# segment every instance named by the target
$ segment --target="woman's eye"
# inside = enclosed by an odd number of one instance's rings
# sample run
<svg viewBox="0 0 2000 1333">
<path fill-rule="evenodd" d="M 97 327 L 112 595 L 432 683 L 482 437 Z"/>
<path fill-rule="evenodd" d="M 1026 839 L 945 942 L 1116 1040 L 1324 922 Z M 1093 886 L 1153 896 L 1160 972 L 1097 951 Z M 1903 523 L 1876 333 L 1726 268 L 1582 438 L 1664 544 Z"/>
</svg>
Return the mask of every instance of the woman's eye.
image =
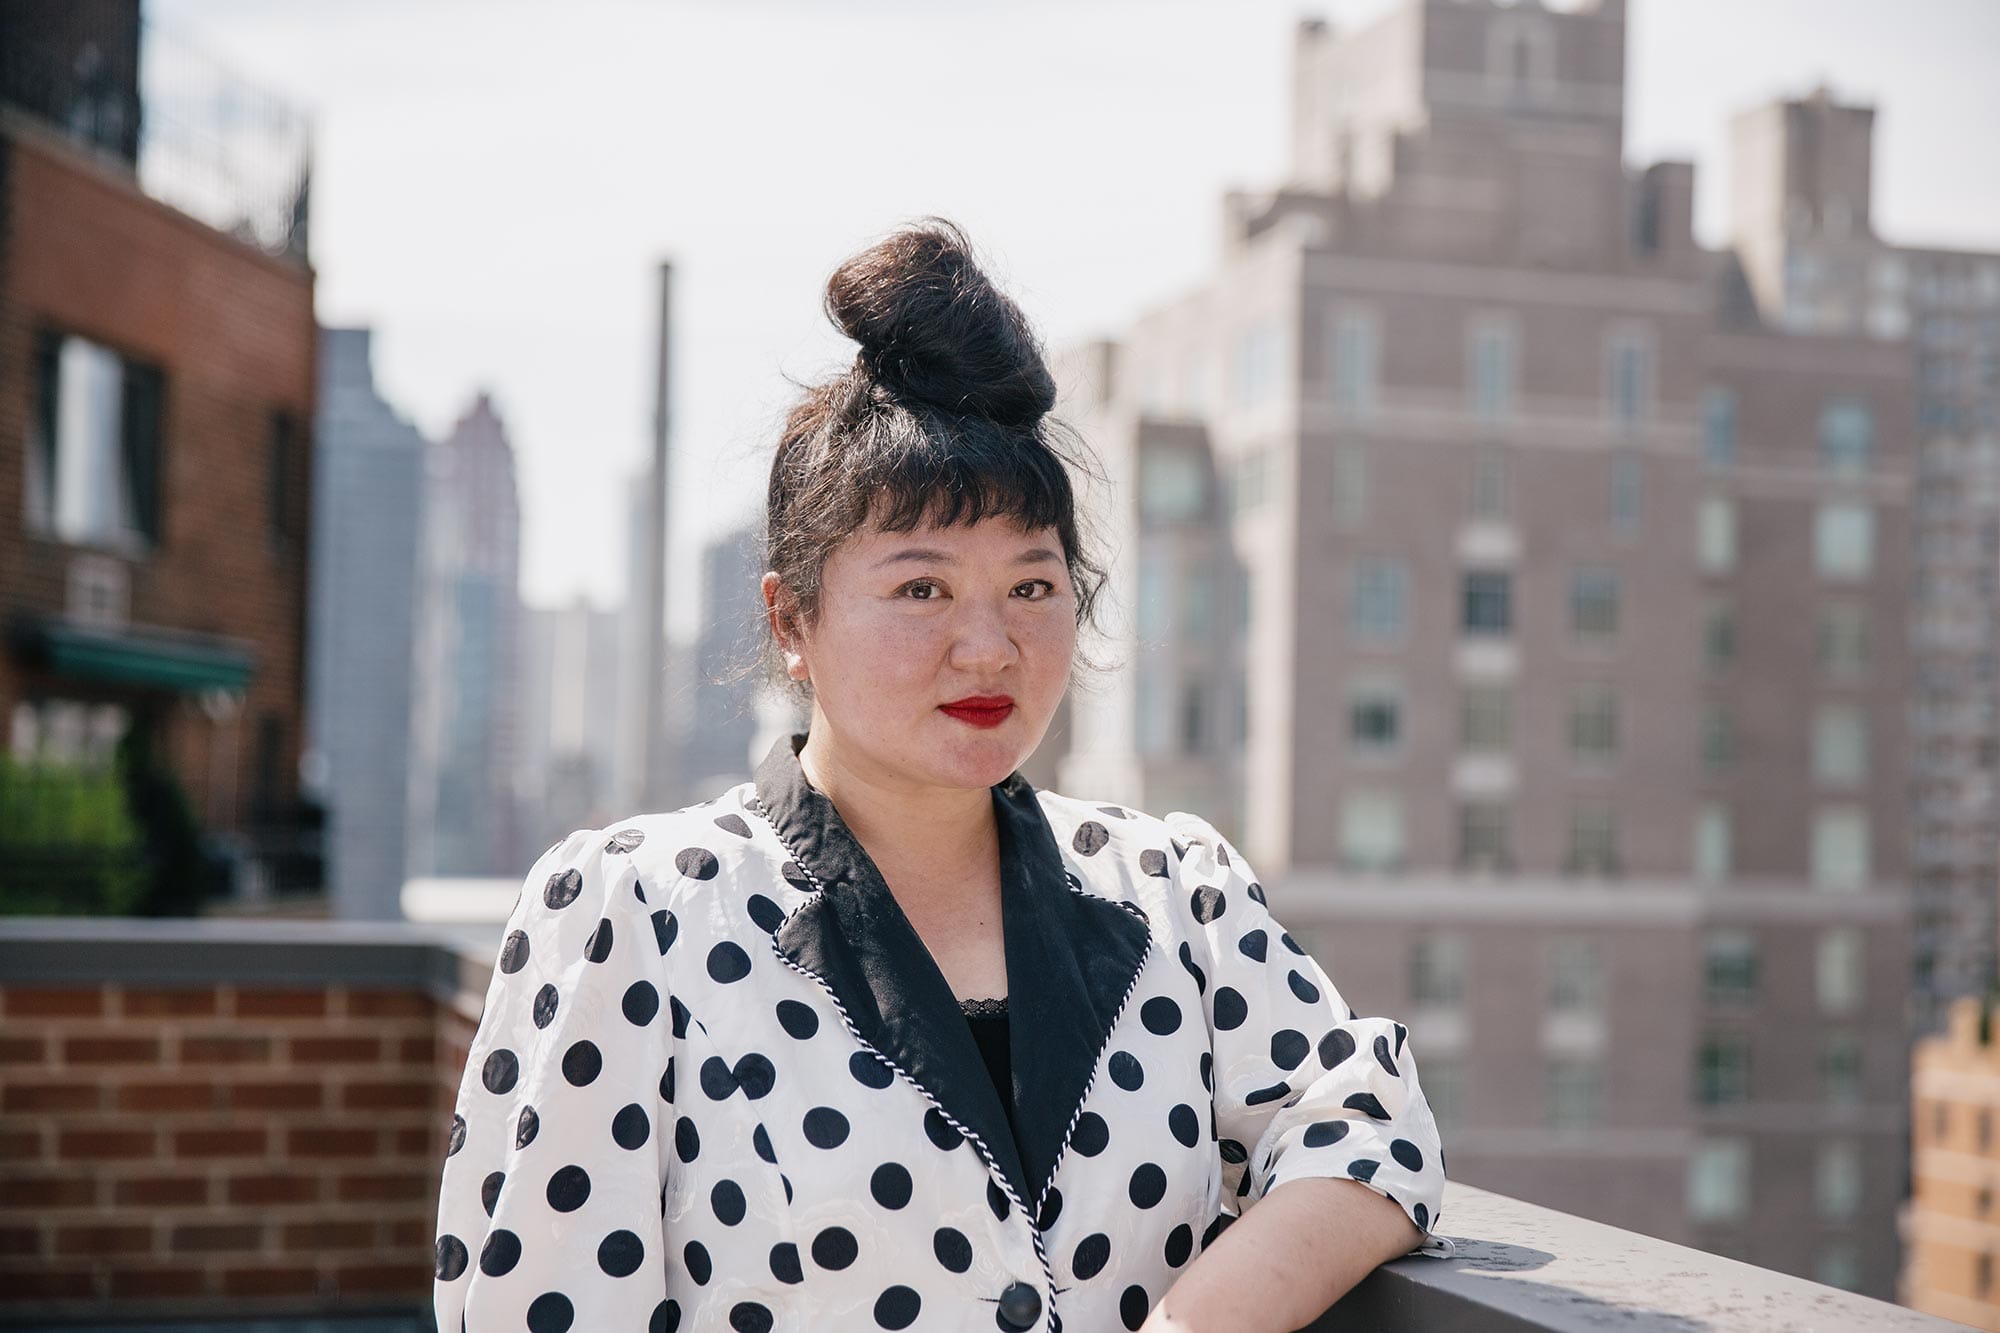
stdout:
<svg viewBox="0 0 2000 1333">
<path fill-rule="evenodd" d="M 1054 586 L 1052 582 L 1040 579 L 1026 580 L 1016 587 L 1017 592 L 1020 588 L 1042 589 L 1039 594 L 1031 595 L 1029 600 L 1041 600 L 1053 594 Z"/>
<path fill-rule="evenodd" d="M 903 586 L 903 592 L 916 600 L 932 600 L 936 589 L 935 583 L 929 580 L 917 580 Z"/>
</svg>

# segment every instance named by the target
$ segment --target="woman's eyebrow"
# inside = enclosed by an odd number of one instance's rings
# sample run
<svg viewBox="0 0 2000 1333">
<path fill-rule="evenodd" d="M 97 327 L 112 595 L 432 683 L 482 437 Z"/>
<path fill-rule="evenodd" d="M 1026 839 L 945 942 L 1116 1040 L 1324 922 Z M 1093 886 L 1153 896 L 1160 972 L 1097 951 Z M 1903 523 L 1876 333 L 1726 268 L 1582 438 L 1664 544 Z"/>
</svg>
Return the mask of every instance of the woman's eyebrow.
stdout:
<svg viewBox="0 0 2000 1333">
<path fill-rule="evenodd" d="M 871 567 L 878 569 L 892 564 L 908 562 L 955 563 L 957 558 L 945 551 L 933 548 L 904 548 L 880 559 Z M 1059 563 L 1061 558 L 1058 552 L 1046 547 L 1035 547 L 1016 557 L 1015 563 L 1024 565 L 1054 561 Z"/>
</svg>

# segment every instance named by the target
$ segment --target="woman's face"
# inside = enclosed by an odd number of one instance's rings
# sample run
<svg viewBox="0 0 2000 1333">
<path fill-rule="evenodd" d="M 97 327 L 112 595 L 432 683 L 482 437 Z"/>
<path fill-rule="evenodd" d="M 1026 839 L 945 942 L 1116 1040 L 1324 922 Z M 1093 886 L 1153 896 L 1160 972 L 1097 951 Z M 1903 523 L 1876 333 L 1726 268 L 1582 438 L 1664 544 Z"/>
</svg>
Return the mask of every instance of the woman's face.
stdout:
<svg viewBox="0 0 2000 1333">
<path fill-rule="evenodd" d="M 974 524 L 924 525 L 902 534 L 865 526 L 838 546 L 823 570 L 818 621 L 784 646 L 792 676 L 811 680 L 816 740 L 829 741 L 844 767 L 882 783 L 974 788 L 998 784 L 1033 752 L 1044 734 L 1069 680 L 1076 637 L 1076 599 L 1061 542 L 1053 528 L 1024 533 L 1010 517 L 987 517 Z M 765 595 L 772 599 L 778 575 L 765 574 Z"/>
</svg>

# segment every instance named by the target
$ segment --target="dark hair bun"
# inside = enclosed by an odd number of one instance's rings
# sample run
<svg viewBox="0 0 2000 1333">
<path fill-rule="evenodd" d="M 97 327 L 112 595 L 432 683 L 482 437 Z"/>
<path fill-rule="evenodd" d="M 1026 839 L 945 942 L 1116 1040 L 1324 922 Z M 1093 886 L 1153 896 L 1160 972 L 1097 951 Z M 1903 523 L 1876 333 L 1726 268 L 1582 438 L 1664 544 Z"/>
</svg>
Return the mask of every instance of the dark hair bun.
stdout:
<svg viewBox="0 0 2000 1333">
<path fill-rule="evenodd" d="M 1030 430 L 1054 405 L 1057 391 L 1035 335 L 1017 305 L 995 287 L 975 263 L 967 237 L 951 221 L 931 217 L 898 232 L 842 263 L 828 282 L 825 299 L 828 316 L 861 346 L 856 367 L 907 405 L 985 417 L 1006 426 Z"/>
</svg>

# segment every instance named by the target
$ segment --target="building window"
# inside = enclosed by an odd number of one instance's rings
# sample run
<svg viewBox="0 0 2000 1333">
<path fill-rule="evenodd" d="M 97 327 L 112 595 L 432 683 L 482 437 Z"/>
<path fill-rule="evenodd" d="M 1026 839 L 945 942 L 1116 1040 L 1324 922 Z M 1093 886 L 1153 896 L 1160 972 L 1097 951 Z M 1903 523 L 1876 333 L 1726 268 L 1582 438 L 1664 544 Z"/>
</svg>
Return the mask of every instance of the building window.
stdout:
<svg viewBox="0 0 2000 1333">
<path fill-rule="evenodd" d="M 131 361 L 109 348 L 76 336 L 46 333 L 38 340 L 36 358 L 37 400 L 25 462 L 26 527 L 31 532 L 63 542 L 126 549 L 159 542 L 163 378 L 158 368 Z"/>
<path fill-rule="evenodd" d="M 1341 837 L 1344 861 L 1349 869 L 1388 871 L 1400 869 L 1404 857 L 1404 829 L 1402 803 L 1396 793 L 1364 791 L 1349 793 L 1343 802 L 1341 816 Z"/>
<path fill-rule="evenodd" d="M 1727 808 L 1719 804 L 1709 803 L 1698 812 L 1695 829 L 1695 869 L 1697 878 L 1704 883 L 1715 885 L 1725 883 L 1732 872 L 1732 834 L 1731 817 Z"/>
<path fill-rule="evenodd" d="M 1703 706 L 1701 717 L 1701 745 L 1704 770 L 1712 774 L 1726 771 L 1735 763 L 1736 745 L 1731 714 L 1723 705 L 1710 703 Z"/>
<path fill-rule="evenodd" d="M 1721 671 L 1735 661 L 1737 649 L 1737 628 L 1732 606 L 1722 602 L 1712 602 L 1705 608 L 1703 626 L 1703 660 L 1705 668 L 1710 671 Z"/>
<path fill-rule="evenodd" d="M 1234 402 L 1238 408 L 1251 408 L 1264 404 L 1276 395 L 1281 379 L 1282 338 L 1276 325 L 1266 323 L 1243 331 L 1237 338 L 1233 371 Z"/>
<path fill-rule="evenodd" d="M 1170 632 L 1172 607 L 1168 589 L 1169 569 L 1162 561 L 1154 560 L 1141 565 L 1138 575 L 1137 633 L 1143 640 L 1161 640 Z"/>
<path fill-rule="evenodd" d="M 1182 682 L 1180 700 L 1179 729 L 1180 747 L 1183 754 L 1193 755 L 1203 753 L 1206 748 L 1206 685 L 1201 679 L 1193 678 Z"/>
<path fill-rule="evenodd" d="M 1255 446 L 1247 449 L 1232 461 L 1229 480 L 1229 507 L 1232 514 L 1239 514 L 1258 508 L 1267 497 L 1269 462 L 1269 450 L 1261 446 Z"/>
<path fill-rule="evenodd" d="M 1733 500 L 1727 497 L 1709 496 L 1700 500 L 1697 512 L 1697 557 L 1702 573 L 1723 574 L 1732 571 L 1736 562 L 1737 547 L 1736 514 Z"/>
<path fill-rule="evenodd" d="M 1822 1101 L 1829 1106 L 1843 1107 L 1858 1105 L 1861 1099 L 1861 1050 L 1859 1040 L 1847 1033 L 1835 1033 L 1825 1036 L 1820 1051 L 1819 1067 Z"/>
<path fill-rule="evenodd" d="M 1366 681 L 1355 684 L 1349 691 L 1349 738 L 1351 751 L 1363 754 L 1382 754 L 1396 752 L 1401 746 L 1401 689 L 1392 682 Z"/>
<path fill-rule="evenodd" d="M 1134 733 L 1135 747 L 1141 755 L 1155 755 L 1165 753 L 1168 747 L 1169 727 L 1163 711 L 1171 702 L 1163 690 L 1158 668 L 1142 663 L 1136 673 L 1134 705 Z"/>
<path fill-rule="evenodd" d="M 1872 569 L 1874 548 L 1874 512 L 1868 505 L 1842 502 L 1821 505 L 1817 511 L 1814 531 L 1815 563 L 1820 577 L 1831 579 L 1849 579 L 1866 577 Z"/>
<path fill-rule="evenodd" d="M 1860 929 L 1850 925 L 1824 928 L 1819 934 L 1816 947 L 1816 990 L 1819 1009 L 1824 1014 L 1837 1016 L 1855 1013 L 1862 1005 L 1865 995 L 1864 938 Z"/>
<path fill-rule="evenodd" d="M 1425 931 L 1418 935 L 1412 945 L 1410 974 L 1413 1007 L 1421 1009 L 1456 1009 L 1463 1000 L 1468 957 L 1465 938 L 1460 934 L 1438 931 Z"/>
<path fill-rule="evenodd" d="M 1816 1175 L 1816 1203 L 1821 1220 L 1831 1222 L 1849 1221 L 1857 1215 L 1863 1196 L 1862 1162 L 1858 1147 L 1851 1141 L 1839 1140 L 1820 1144 Z"/>
<path fill-rule="evenodd" d="M 1349 629 L 1355 639 L 1379 641 L 1400 639 L 1406 631 L 1408 615 L 1408 571 L 1404 561 L 1388 558 L 1362 558 L 1353 563 L 1350 573 Z"/>
<path fill-rule="evenodd" d="M 1377 404 L 1379 381 L 1379 329 L 1375 314 L 1366 311 L 1343 310 L 1335 316 L 1332 343 L 1333 362 L 1332 375 L 1334 405 L 1341 411 L 1356 418 L 1371 416 Z"/>
<path fill-rule="evenodd" d="M 1823 470 L 1830 474 L 1849 476 L 1865 475 L 1869 471 L 1873 441 L 1873 417 L 1867 403 L 1851 399 L 1839 399 L 1827 403 L 1822 410 L 1819 423 L 1820 456 Z"/>
<path fill-rule="evenodd" d="M 1642 460 L 1635 451 L 1621 450 L 1612 455 L 1610 480 L 1612 521 L 1615 528 L 1628 535 L 1638 528 L 1642 520 L 1644 471 Z"/>
<path fill-rule="evenodd" d="M 1458 868 L 1469 871 L 1506 872 L 1513 868 L 1508 838 L 1508 811 L 1504 802 L 1474 801 L 1461 805 L 1459 811 Z"/>
<path fill-rule="evenodd" d="M 1505 752 L 1511 745 L 1510 707 L 1511 691 L 1507 686 L 1494 684 L 1467 684 L 1461 697 L 1460 720 L 1460 748 L 1469 753 Z"/>
<path fill-rule="evenodd" d="M 1575 936 L 1556 936 L 1548 940 L 1549 989 L 1548 1000 L 1550 1012 L 1599 1016 L 1603 1009 L 1602 972 L 1599 952 L 1595 942 L 1587 938 Z"/>
<path fill-rule="evenodd" d="M 1615 757 L 1617 750 L 1617 699 L 1614 690 L 1607 686 L 1591 686 L 1580 689 L 1572 696 L 1569 717 L 1569 745 L 1572 758 L 1584 761 L 1604 761 Z"/>
<path fill-rule="evenodd" d="M 1332 512 L 1334 524 L 1342 530 L 1350 530 L 1361 525 L 1365 518 L 1368 504 L 1368 470 L 1366 453 L 1359 444 L 1342 444 L 1335 447 L 1331 461 L 1332 489 Z"/>
<path fill-rule="evenodd" d="M 1248 565 L 1236 563 L 1230 566 L 1230 580 L 1233 629 L 1239 634 L 1246 634 L 1251 623 L 1253 606 L 1253 577 Z"/>
<path fill-rule="evenodd" d="M 1205 640 L 1213 631 L 1215 619 L 1216 588 L 1212 565 L 1203 564 L 1187 569 L 1181 581 L 1180 631 L 1183 638 L 1199 642 Z"/>
<path fill-rule="evenodd" d="M 1612 421 L 1622 427 L 1630 427 L 1645 419 L 1650 413 L 1652 390 L 1652 361 L 1650 341 L 1640 334 L 1628 332 L 1614 335 L 1609 341 L 1607 351 L 1607 401 Z"/>
<path fill-rule="evenodd" d="M 1596 1060 L 1553 1058 L 1548 1062 L 1547 1123 L 1550 1129 L 1579 1129 L 1596 1125 L 1600 1118 L 1600 1067 Z"/>
<path fill-rule="evenodd" d="M 1488 443 L 1474 451 L 1469 502 L 1469 515 L 1476 520 L 1503 521 L 1509 517 L 1511 508 L 1509 490 L 1508 457 L 1503 446 Z"/>
<path fill-rule="evenodd" d="M 1869 624 L 1866 609 L 1858 605 L 1833 605 L 1822 608 L 1819 616 L 1818 653 L 1820 667 L 1828 676 L 1849 679 L 1865 676 L 1869 668 L 1870 648 Z"/>
<path fill-rule="evenodd" d="M 1480 317 L 1471 322 L 1468 339 L 1470 407 L 1475 416 L 1488 421 L 1503 420 L 1513 414 L 1516 389 L 1517 365 L 1516 330 L 1511 320 L 1497 317 Z"/>
<path fill-rule="evenodd" d="M 1486 635 L 1505 635 L 1511 632 L 1511 575 L 1505 571 L 1474 570 L 1465 572 L 1463 580 L 1463 629 L 1467 634 Z"/>
<path fill-rule="evenodd" d="M 1702 438 L 1702 457 L 1704 466 L 1713 470 L 1727 470 L 1737 463 L 1737 394 L 1729 387 L 1715 386 L 1704 391 L 1701 406 Z"/>
<path fill-rule="evenodd" d="M 1861 1285 L 1859 1257 L 1855 1246 L 1849 1242 L 1837 1241 L 1824 1244 L 1819 1252 L 1815 1268 L 1816 1280 L 1823 1285 L 1849 1291 L 1858 1291 Z"/>
<path fill-rule="evenodd" d="M 1704 939 L 1704 972 L 1707 1003 L 1719 1005 L 1738 1005 L 1755 1003 L 1758 986 L 1759 962 L 1755 933 L 1747 929 L 1731 927 L 1710 929 Z"/>
<path fill-rule="evenodd" d="M 1868 735 L 1865 717 L 1859 708 L 1845 704 L 1821 706 L 1815 720 L 1813 759 L 1813 779 L 1822 785 L 1849 786 L 1860 784 L 1864 780 L 1868 764 Z"/>
<path fill-rule="evenodd" d="M 1750 1054 L 1748 1038 L 1740 1034 L 1716 1033 L 1705 1037 L 1698 1048 L 1696 1071 L 1696 1100 L 1699 1105 L 1710 1107 L 1739 1104 L 1749 1100 Z"/>
<path fill-rule="evenodd" d="M 1697 1143 L 1690 1159 L 1688 1182 L 1688 1209 L 1691 1219 L 1698 1223 L 1721 1223 L 1741 1220 L 1748 1211 L 1751 1162 L 1748 1142 L 1738 1139 L 1712 1139 Z"/>
<path fill-rule="evenodd" d="M 1579 805 L 1572 810 L 1568 851 L 1564 865 L 1564 873 L 1607 876 L 1619 874 L 1620 869 L 1615 812 L 1610 806 L 1593 802 Z"/>
<path fill-rule="evenodd" d="M 1868 821 L 1865 811 L 1851 807 L 1830 807 L 1815 811 L 1812 840 L 1812 879 L 1815 887 L 1830 891 L 1857 892 L 1865 888 L 1871 875 Z"/>
<path fill-rule="evenodd" d="M 1207 468 L 1204 459 L 1197 453 L 1185 449 L 1147 448 L 1141 458 L 1139 495 L 1142 519 L 1150 523 L 1170 523 L 1194 520 L 1203 516 L 1207 507 Z"/>
<path fill-rule="evenodd" d="M 1579 642 L 1600 644 L 1615 639 L 1619 627 L 1620 579 L 1614 571 L 1599 569 L 1585 569 L 1574 572 L 1570 600 L 1572 634 Z"/>
</svg>

